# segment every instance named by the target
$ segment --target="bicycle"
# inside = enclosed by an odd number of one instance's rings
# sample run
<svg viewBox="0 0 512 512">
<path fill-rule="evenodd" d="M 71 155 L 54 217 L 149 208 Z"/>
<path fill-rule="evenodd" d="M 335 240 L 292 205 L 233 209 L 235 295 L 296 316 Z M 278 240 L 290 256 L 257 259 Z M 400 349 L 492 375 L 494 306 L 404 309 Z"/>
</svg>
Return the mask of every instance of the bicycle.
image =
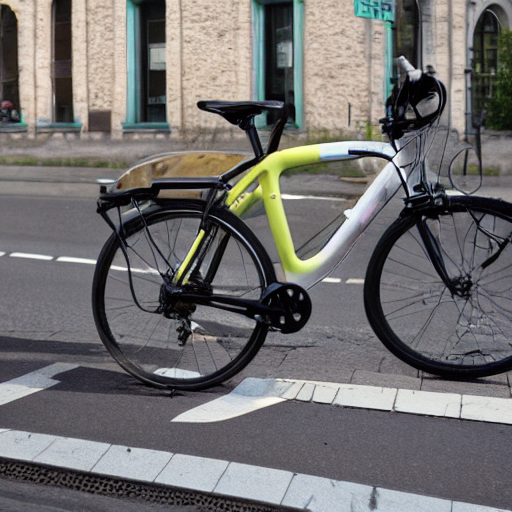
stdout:
<svg viewBox="0 0 512 512">
<path fill-rule="evenodd" d="M 501 372 L 512 368 L 511 277 L 508 272 L 512 242 L 512 206 L 504 201 L 462 194 L 473 173 L 481 180 L 481 159 L 471 160 L 470 146 L 455 139 L 454 132 L 440 122 L 447 102 L 445 86 L 432 76 L 419 72 L 402 58 L 406 76 L 382 125 L 391 142 L 338 142 L 278 150 L 279 141 L 288 116 L 281 102 L 237 102 L 203 101 L 197 105 L 205 111 L 219 114 L 245 131 L 255 154 L 249 161 L 236 155 L 194 152 L 150 160 L 129 171 L 113 185 L 102 188 L 97 210 L 113 230 L 99 257 L 93 283 L 93 314 L 101 339 L 120 366 L 142 382 L 158 387 L 193 390 L 205 389 L 233 377 L 251 361 L 261 347 L 269 330 L 292 334 L 307 324 L 312 304 L 306 290 L 332 272 L 380 210 L 400 188 L 405 192 L 403 211 L 382 236 L 373 253 L 365 276 L 364 301 L 369 322 L 377 336 L 392 353 L 417 369 L 446 377 L 476 378 Z M 341 224 L 322 233 L 313 255 L 303 259 L 295 251 L 280 193 L 279 177 L 286 169 L 321 162 L 359 158 L 367 156 L 380 157 L 388 162 Z M 267 251 L 243 220 L 263 204 L 286 279 L 279 282 Z M 264 152 L 255 124 L 254 116 L 270 111 L 280 115 Z M 108 212 L 117 210 L 117 222 Z"/>
</svg>

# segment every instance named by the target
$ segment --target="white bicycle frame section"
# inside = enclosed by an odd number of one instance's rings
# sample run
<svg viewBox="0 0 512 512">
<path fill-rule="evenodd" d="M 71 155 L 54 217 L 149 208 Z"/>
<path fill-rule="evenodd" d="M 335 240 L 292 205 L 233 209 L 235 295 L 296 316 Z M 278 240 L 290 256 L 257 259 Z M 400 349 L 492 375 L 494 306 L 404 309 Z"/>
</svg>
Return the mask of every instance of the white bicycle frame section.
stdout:
<svg viewBox="0 0 512 512">
<path fill-rule="evenodd" d="M 390 161 L 397 153 L 390 144 L 378 142 L 353 141 L 329 143 L 288 149 L 271 154 L 253 168 L 243 179 L 238 182 L 228 194 L 226 203 L 234 213 L 242 217 L 257 200 L 262 199 L 265 207 L 270 227 L 281 261 L 286 281 L 296 283 L 307 289 L 320 281 L 333 271 L 343 260 L 359 237 L 378 213 L 406 180 L 405 172 Z M 279 176 L 284 170 L 304 165 L 322 162 L 348 160 L 366 156 L 379 157 L 389 161 L 351 210 L 346 211 L 346 219 L 320 251 L 309 259 L 303 260 L 296 255 L 282 202 L 279 186 Z M 243 192 L 257 180 L 260 186 L 250 193 Z"/>
</svg>

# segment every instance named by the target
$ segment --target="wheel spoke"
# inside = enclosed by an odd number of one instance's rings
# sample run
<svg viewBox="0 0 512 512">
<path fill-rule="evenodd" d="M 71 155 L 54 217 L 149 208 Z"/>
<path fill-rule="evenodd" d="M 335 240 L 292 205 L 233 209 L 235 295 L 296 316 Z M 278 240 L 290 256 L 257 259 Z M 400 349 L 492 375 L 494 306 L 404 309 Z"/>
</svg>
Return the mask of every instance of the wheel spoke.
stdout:
<svg viewBox="0 0 512 512">
<path fill-rule="evenodd" d="M 466 376 L 490 375 L 512 367 L 512 247 L 509 242 L 512 232 L 512 225 L 505 207 L 496 200 L 470 197 L 449 199 L 451 206 L 443 213 L 421 213 L 436 242 L 442 262 L 453 285 L 451 293 L 434 270 L 427 252 L 418 236 L 414 214 L 397 220 L 383 236 L 372 257 L 365 282 L 365 303 L 369 320 L 383 342 L 405 361 L 423 370 L 447 376 L 462 374 Z"/>
<path fill-rule="evenodd" d="M 250 361 L 256 352 L 248 347 L 260 347 L 268 328 L 263 324 L 239 314 L 214 307 L 183 302 L 161 293 L 167 275 L 171 276 L 174 270 L 189 251 L 201 223 L 202 211 L 171 211 L 148 215 L 144 222 L 136 221 L 126 228 L 126 246 L 129 252 L 131 273 L 128 268 L 117 237 L 112 238 L 107 250 L 100 258 L 95 278 L 95 317 L 102 339 L 113 356 L 129 373 L 149 384 L 187 389 L 201 389 L 226 379 Z M 273 272 L 270 261 L 263 249 L 254 250 L 249 244 L 255 242 L 254 235 L 237 220 L 247 232 L 240 234 L 226 219 L 235 218 L 227 211 L 217 218 L 209 217 L 211 227 L 195 261 L 188 285 L 194 286 L 196 293 L 221 294 L 259 300 Z M 216 254 L 216 271 L 211 274 L 211 283 L 203 282 Z M 220 245 L 222 238 L 226 243 Z"/>
</svg>

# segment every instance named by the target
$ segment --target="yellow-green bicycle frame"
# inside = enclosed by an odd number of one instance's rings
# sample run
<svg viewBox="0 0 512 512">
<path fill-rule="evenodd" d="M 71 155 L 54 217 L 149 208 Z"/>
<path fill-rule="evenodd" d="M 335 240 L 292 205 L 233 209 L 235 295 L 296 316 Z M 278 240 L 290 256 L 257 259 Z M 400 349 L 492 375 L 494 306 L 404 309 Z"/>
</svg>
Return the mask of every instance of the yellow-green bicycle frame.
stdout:
<svg viewBox="0 0 512 512">
<path fill-rule="evenodd" d="M 366 155 L 379 156 L 390 161 L 394 155 L 394 151 L 389 144 L 374 142 L 337 142 L 292 148 L 270 154 L 255 166 L 228 192 L 225 202 L 226 206 L 237 216 L 242 216 L 259 198 L 263 201 L 270 228 L 287 281 L 296 283 L 307 289 L 327 275 L 340 263 L 365 228 L 387 200 L 394 194 L 401 183 L 396 167 L 391 163 L 386 166 L 352 210 L 350 216 L 320 251 L 309 259 L 303 260 L 296 255 L 290 230 L 283 204 L 279 183 L 280 175 L 286 170 L 301 166 L 327 161 L 351 159 Z M 205 233 L 200 231 L 176 276 L 181 277 L 185 268 L 193 258 Z M 245 192 L 257 182 L 259 184 L 253 192 Z"/>
</svg>

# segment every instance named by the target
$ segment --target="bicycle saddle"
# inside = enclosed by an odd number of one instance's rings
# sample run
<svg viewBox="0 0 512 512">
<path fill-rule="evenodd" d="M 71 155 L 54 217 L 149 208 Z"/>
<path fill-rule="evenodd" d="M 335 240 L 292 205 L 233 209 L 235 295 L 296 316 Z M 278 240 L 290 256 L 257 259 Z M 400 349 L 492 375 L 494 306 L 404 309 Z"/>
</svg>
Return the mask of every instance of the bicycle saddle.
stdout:
<svg viewBox="0 0 512 512">
<path fill-rule="evenodd" d="M 282 112 L 284 109 L 284 103 L 279 101 L 226 101 L 204 100 L 197 103 L 198 108 L 204 111 L 219 114 L 232 124 L 236 125 L 245 130 L 250 120 L 265 111 L 270 111 Z"/>
</svg>

